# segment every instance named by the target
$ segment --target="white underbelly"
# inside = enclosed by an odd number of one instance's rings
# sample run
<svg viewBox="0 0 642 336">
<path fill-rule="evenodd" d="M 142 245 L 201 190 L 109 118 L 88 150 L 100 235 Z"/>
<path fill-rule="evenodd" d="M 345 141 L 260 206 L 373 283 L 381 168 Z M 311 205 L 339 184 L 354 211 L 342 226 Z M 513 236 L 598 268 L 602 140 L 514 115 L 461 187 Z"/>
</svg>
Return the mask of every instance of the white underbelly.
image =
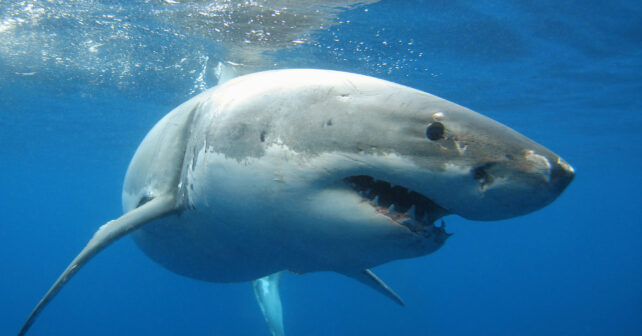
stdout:
<svg viewBox="0 0 642 336">
<path fill-rule="evenodd" d="M 295 155 L 285 147 L 274 146 L 262 159 L 249 159 L 242 162 L 200 149 L 197 156 L 188 161 L 182 185 L 186 191 L 185 210 L 179 215 L 156 220 L 133 234 L 135 241 L 148 256 L 171 271 L 190 277 L 213 282 L 249 281 L 282 270 L 288 270 L 299 273 L 318 271 L 353 272 L 393 260 L 424 255 L 437 249 L 441 244 L 426 244 L 426 239 L 411 233 L 403 226 L 393 224 L 384 216 L 379 215 L 355 193 L 318 183 L 327 173 L 328 157 L 311 160 L 294 159 Z"/>
<path fill-rule="evenodd" d="M 383 218 L 373 217 L 371 222 L 364 222 L 358 218 L 338 220 L 322 214 L 328 213 L 323 209 L 293 211 L 283 208 L 252 208 L 251 204 L 248 208 L 228 209 L 205 207 L 187 210 L 179 214 L 154 221 L 134 233 L 133 238 L 140 248 L 152 259 L 164 267 L 178 274 L 210 282 L 228 282 L 249 281 L 282 270 L 288 270 L 298 273 L 318 271 L 335 271 L 342 272 L 353 271 L 375 266 L 392 260 L 419 256 L 428 253 L 423 246 L 423 238 L 412 236 L 404 227 L 388 225 Z"/>
</svg>

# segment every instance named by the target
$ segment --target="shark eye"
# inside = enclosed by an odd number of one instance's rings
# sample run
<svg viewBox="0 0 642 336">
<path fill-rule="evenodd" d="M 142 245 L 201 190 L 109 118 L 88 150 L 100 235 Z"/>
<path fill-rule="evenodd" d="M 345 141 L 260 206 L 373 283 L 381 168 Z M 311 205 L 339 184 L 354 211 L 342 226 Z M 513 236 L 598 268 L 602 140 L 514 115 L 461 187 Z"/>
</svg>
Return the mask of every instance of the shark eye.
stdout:
<svg viewBox="0 0 642 336">
<path fill-rule="evenodd" d="M 430 123 L 426 129 L 426 136 L 429 140 L 434 141 L 438 140 L 442 138 L 443 138 L 444 134 L 445 127 L 444 126 L 441 122 L 432 122 L 434 123 Z"/>
</svg>

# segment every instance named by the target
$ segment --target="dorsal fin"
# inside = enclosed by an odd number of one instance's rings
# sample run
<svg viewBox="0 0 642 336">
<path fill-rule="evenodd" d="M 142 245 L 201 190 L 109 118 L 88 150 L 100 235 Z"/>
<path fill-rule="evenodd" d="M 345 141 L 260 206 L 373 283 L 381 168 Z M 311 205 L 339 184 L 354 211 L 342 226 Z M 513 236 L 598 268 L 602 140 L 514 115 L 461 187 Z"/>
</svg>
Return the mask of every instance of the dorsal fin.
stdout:
<svg viewBox="0 0 642 336">
<path fill-rule="evenodd" d="M 217 85 L 223 84 L 229 80 L 239 76 L 239 68 L 240 64 L 228 61 L 220 61 L 217 65 L 214 71 L 216 77 L 217 77 L 218 81 Z"/>
<path fill-rule="evenodd" d="M 85 247 L 73 260 L 56 281 L 45 295 L 35 307 L 22 327 L 18 335 L 24 335 L 35 320 L 38 315 L 43 309 L 55 296 L 71 277 L 85 264 L 94 256 L 110 244 L 127 234 L 139 228 L 153 220 L 176 212 L 176 199 L 174 195 L 163 195 L 155 198 L 128 212 L 117 219 L 108 222 L 100 227 L 90 240 Z"/>
<path fill-rule="evenodd" d="M 405 304 L 401 298 L 386 284 L 371 271 L 368 269 L 366 269 L 361 271 L 352 273 L 341 273 L 356 280 L 374 289 L 383 294 L 397 303 L 402 306 L 405 306 Z"/>
</svg>

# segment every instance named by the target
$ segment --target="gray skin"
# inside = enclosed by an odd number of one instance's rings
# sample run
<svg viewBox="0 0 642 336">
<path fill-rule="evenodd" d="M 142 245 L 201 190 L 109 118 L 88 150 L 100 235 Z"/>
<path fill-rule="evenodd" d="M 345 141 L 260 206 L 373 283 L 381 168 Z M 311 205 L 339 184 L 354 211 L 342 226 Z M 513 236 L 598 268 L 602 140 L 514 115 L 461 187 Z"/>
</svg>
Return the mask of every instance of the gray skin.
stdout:
<svg viewBox="0 0 642 336">
<path fill-rule="evenodd" d="M 399 298 L 367 269 L 397 259 L 423 256 L 441 248 L 449 234 L 434 222 L 451 213 L 473 220 L 498 220 L 523 215 L 544 207 L 558 197 L 574 177 L 574 169 L 554 153 L 500 123 L 433 95 L 375 78 L 341 72 L 303 69 L 262 72 L 240 77 L 200 94 L 169 113 L 147 134 L 130 163 L 123 189 L 124 216 L 103 225 L 36 307 L 19 334 L 24 334 L 40 311 L 79 268 L 107 245 L 130 232 L 143 252 L 165 268 L 182 275 L 211 282 L 251 281 L 284 270 L 295 272 L 334 271 L 350 276 L 401 302 Z M 390 208 L 384 197 L 371 198 L 345 179 L 356 176 L 367 176 L 424 195 L 422 210 Z"/>
</svg>

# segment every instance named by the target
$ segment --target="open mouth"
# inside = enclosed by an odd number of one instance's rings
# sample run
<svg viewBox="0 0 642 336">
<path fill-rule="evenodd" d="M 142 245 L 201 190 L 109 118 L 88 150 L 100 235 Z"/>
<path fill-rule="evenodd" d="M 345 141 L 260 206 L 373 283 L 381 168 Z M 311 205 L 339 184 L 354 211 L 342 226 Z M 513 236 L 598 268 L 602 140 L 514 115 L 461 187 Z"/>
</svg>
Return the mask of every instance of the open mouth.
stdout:
<svg viewBox="0 0 642 336">
<path fill-rule="evenodd" d="M 377 180 L 370 176 L 364 175 L 345 177 L 344 182 L 362 197 L 364 201 L 369 203 L 379 214 L 386 216 L 396 223 L 405 227 L 412 232 L 427 238 L 437 235 L 436 237 L 445 237 L 444 239 L 451 235 L 445 232 L 445 225 L 442 219 L 440 227 L 434 224 L 437 220 L 450 213 L 428 198 L 421 194 L 399 185 L 394 186 L 383 180 Z"/>
</svg>

